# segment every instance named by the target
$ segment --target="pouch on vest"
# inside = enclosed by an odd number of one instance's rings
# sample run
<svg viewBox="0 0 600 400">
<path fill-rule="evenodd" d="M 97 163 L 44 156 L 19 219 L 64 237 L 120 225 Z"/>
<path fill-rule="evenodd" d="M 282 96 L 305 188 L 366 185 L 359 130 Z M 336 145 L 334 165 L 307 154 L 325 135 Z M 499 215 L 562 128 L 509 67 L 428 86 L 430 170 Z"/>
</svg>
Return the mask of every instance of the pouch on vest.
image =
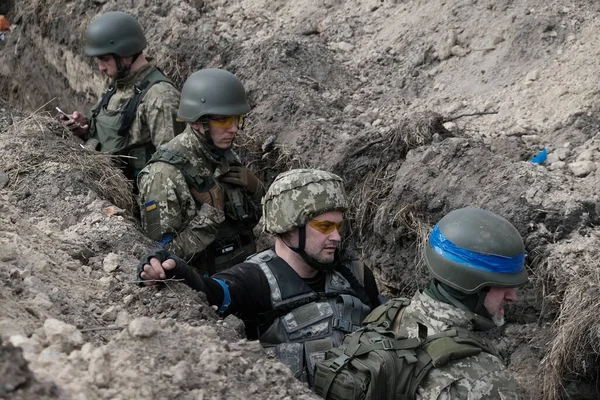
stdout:
<svg viewBox="0 0 600 400">
<path fill-rule="evenodd" d="M 346 336 L 341 346 L 327 351 L 326 360 L 317 362 L 314 383 L 314 391 L 325 399 L 346 400 L 373 400 L 405 400 L 414 399 L 418 386 L 432 368 L 442 366 L 451 361 L 479 354 L 483 351 L 494 354 L 494 350 L 482 339 L 477 337 L 468 330 L 454 328 L 425 338 L 408 338 L 397 335 L 390 328 L 410 301 L 406 299 L 394 299 L 375 309 L 366 320 L 366 326 Z"/>
</svg>

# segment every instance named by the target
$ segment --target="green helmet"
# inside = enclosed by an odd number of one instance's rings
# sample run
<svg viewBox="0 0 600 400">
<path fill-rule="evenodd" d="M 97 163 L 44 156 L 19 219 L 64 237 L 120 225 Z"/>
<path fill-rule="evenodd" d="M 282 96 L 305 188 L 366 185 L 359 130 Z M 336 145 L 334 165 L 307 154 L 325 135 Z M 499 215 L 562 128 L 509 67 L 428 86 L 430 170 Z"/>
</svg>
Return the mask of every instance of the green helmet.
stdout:
<svg viewBox="0 0 600 400">
<path fill-rule="evenodd" d="M 188 122 L 196 122 L 202 117 L 208 115 L 243 115 L 248 113 L 250 109 L 245 90 L 241 81 L 232 73 L 222 69 L 202 69 L 191 74 L 183 85 L 177 117 L 182 120 Z"/>
<path fill-rule="evenodd" d="M 95 18 L 89 25 L 86 32 L 86 37 L 85 54 L 92 57 L 110 54 L 114 54 L 120 57 L 131 57 L 141 53 L 147 44 L 142 28 L 136 18 L 129 14 L 118 11 L 108 12 Z"/>
<path fill-rule="evenodd" d="M 266 231 L 275 234 L 285 233 L 299 227 L 305 226 L 314 216 L 334 210 L 345 211 L 348 206 L 348 200 L 345 192 L 343 180 L 338 176 L 330 172 L 313 169 L 296 169 L 279 174 L 263 198 L 262 203 Z"/>
<path fill-rule="evenodd" d="M 523 241 L 518 231 L 509 221 L 498 215 L 485 210 L 473 208 L 463 208 L 451 212 L 441 219 L 430 233 L 425 251 L 425 260 L 431 274 L 439 281 L 463 293 L 472 294 L 486 287 L 518 287 L 528 282 L 528 276 L 524 265 L 525 253 Z"/>
</svg>

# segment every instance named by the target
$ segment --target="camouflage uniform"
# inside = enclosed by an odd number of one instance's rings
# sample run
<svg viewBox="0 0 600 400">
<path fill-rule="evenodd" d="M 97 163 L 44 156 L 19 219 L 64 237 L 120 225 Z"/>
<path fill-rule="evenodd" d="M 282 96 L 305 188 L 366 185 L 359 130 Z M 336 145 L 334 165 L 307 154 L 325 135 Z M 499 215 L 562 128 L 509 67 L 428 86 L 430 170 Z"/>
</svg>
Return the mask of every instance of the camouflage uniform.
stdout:
<svg viewBox="0 0 600 400">
<path fill-rule="evenodd" d="M 448 363 L 442 367 L 431 370 L 421 383 L 417 397 L 421 400 L 482 399 L 518 399 L 516 382 L 499 358 L 486 352 Z M 419 337 L 417 322 L 426 326 L 428 330 L 428 335 L 436 334 L 455 327 L 473 330 L 473 324 L 464 311 L 449 304 L 435 300 L 426 294 L 417 292 L 409 305 L 404 309 L 400 325 L 399 333 L 411 337 Z"/>
<path fill-rule="evenodd" d="M 228 214 L 206 203 L 200 203 L 194 199 L 184 175 L 178 167 L 165 162 L 152 162 L 139 173 L 138 182 L 140 193 L 139 199 L 143 229 L 151 239 L 162 242 L 166 247 L 183 259 L 189 262 L 199 255 L 219 236 L 219 232 L 229 219 Z M 221 158 L 210 151 L 204 137 L 188 126 L 185 131 L 166 145 L 161 147 L 160 151 L 167 150 L 182 156 L 197 169 L 199 176 L 211 177 L 218 183 L 221 176 L 227 173 L 232 165 L 240 165 L 239 157 L 231 150 L 226 150 Z M 260 200 L 264 192 L 262 188 L 255 193 L 247 195 L 251 200 L 256 210 L 260 210 Z M 252 228 L 258 221 L 259 215 L 251 224 Z M 228 185 L 221 183 L 227 193 Z"/>
<path fill-rule="evenodd" d="M 106 142 L 100 134 L 93 115 L 89 115 L 90 127 L 86 146 L 110 154 L 125 154 L 131 149 L 147 147 L 151 149 L 146 157 L 149 158 L 153 150 L 173 139 L 174 135 L 174 123 L 179 101 L 179 92 L 170 82 L 158 82 L 150 87 L 145 94 L 135 112 L 135 118 L 130 126 L 126 140 L 122 148 L 111 142 Z M 116 120 L 123 110 L 128 101 L 132 98 L 137 87 L 155 67 L 151 64 L 147 64 L 128 76 L 115 82 L 115 91 L 105 109 L 101 112 L 109 117 L 114 116 Z M 138 161 L 137 170 L 141 169 L 148 159 Z M 92 109 L 94 110 L 100 105 L 101 99 Z M 119 129 L 117 124 L 113 129 Z"/>
</svg>

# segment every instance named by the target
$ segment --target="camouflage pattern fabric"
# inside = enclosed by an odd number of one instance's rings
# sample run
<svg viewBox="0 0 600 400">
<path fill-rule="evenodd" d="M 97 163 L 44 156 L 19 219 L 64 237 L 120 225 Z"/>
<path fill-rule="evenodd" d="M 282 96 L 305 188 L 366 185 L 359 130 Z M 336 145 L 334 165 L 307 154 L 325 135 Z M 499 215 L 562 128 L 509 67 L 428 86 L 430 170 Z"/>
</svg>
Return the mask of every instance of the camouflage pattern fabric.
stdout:
<svg viewBox="0 0 600 400">
<path fill-rule="evenodd" d="M 450 400 L 467 399 L 471 400 L 488 399 L 501 399 L 506 400 L 519 398 L 515 379 L 506 369 L 502 361 L 497 357 L 491 354 L 483 352 L 477 355 L 450 362 L 439 368 L 432 369 L 421 383 L 416 398 L 420 400 Z M 461 327 L 473 331 L 473 325 L 467 316 L 465 312 L 451 305 L 434 300 L 426 294 L 418 292 L 411 301 L 410 305 L 405 308 L 400 325 L 399 333 L 413 337 L 418 337 L 418 322 L 426 326 L 430 335 L 455 327 Z"/>
<path fill-rule="evenodd" d="M 143 229 L 151 239 L 158 241 L 170 235 L 174 236 L 167 248 L 186 261 L 190 260 L 216 239 L 220 226 L 225 220 L 225 212 L 209 205 L 196 202 L 181 171 L 176 166 L 163 162 L 154 162 L 146 166 L 138 175 L 139 201 Z M 226 151 L 224 156 L 218 160 L 210 153 L 203 137 L 188 126 L 184 132 L 162 147 L 182 155 L 196 168 L 201 176 L 212 176 L 218 183 L 218 178 L 229 171 L 229 165 L 241 163 L 238 157 L 232 150 Z M 262 191 L 253 200 L 258 205 Z"/>
<path fill-rule="evenodd" d="M 262 202 L 265 225 L 265 231 L 273 233 L 286 233 L 297 227 L 304 226 L 313 216 L 335 210 L 345 211 L 348 206 L 343 180 L 338 176 L 330 172 L 312 169 L 296 169 L 279 174 L 265 195 Z"/>
<path fill-rule="evenodd" d="M 127 148 L 129 148 L 151 143 L 157 148 L 173 139 L 174 135 L 173 130 L 174 117 L 178 108 L 180 94 L 174 86 L 166 82 L 159 82 L 149 88 L 142 101 L 136 111 L 136 117 L 130 127 Z M 116 81 L 116 91 L 107 106 L 107 112 L 120 112 L 129 100 L 133 97 L 135 85 L 139 85 L 154 66 L 150 63 L 124 78 Z M 90 140 L 96 139 L 94 132 L 90 132 Z M 87 118 L 91 121 L 91 111 Z M 100 101 L 92 109 L 96 108 Z"/>
</svg>

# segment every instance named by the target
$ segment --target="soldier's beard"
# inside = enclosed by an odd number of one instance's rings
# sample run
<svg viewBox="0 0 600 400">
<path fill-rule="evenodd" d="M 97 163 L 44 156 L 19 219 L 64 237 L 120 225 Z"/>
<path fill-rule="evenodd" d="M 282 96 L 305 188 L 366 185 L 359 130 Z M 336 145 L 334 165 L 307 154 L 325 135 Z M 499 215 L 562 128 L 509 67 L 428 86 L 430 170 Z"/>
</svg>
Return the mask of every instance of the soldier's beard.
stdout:
<svg viewBox="0 0 600 400">
<path fill-rule="evenodd" d="M 499 315 L 499 313 L 494 313 L 491 317 L 492 320 L 497 327 L 500 327 L 504 325 L 505 323 L 505 319 L 503 315 Z"/>
</svg>

